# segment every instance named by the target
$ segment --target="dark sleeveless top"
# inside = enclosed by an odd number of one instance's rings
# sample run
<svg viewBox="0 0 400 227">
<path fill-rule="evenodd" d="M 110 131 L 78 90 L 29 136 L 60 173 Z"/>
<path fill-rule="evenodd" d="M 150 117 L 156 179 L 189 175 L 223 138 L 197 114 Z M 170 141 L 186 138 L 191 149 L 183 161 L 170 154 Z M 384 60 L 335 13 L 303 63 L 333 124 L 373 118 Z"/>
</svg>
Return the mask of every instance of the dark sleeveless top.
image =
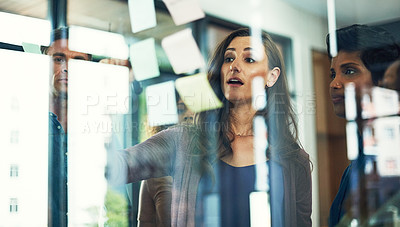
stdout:
<svg viewBox="0 0 400 227">
<path fill-rule="evenodd" d="M 197 195 L 203 197 L 204 201 L 200 202 L 198 197 L 197 201 L 203 204 L 201 209 L 197 203 L 196 207 L 203 211 L 201 215 L 202 223 L 206 226 L 219 226 L 242 227 L 250 226 L 250 202 L 249 198 L 251 193 L 255 191 L 256 173 L 255 165 L 240 167 L 234 167 L 220 160 L 216 163 L 218 167 L 215 172 L 219 175 L 215 177 L 217 181 L 213 190 L 205 196 Z M 283 197 L 284 192 L 283 187 L 283 176 L 281 167 L 278 163 L 268 162 L 269 166 L 270 179 L 271 183 L 270 199 L 271 203 L 272 226 L 277 227 L 284 226 L 283 213 L 284 210 L 283 205 L 284 204 Z M 211 185 L 210 180 L 202 178 L 200 185 L 201 191 Z M 197 223 L 196 226 L 202 226 L 201 224 Z"/>
</svg>

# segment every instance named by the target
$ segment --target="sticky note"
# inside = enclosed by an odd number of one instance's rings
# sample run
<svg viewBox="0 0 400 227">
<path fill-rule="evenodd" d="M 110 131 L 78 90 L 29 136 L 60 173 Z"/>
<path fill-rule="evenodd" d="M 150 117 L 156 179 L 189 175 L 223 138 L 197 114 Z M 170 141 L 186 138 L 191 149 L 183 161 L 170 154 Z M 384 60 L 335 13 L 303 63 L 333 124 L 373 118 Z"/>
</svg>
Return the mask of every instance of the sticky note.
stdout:
<svg viewBox="0 0 400 227">
<path fill-rule="evenodd" d="M 108 64 L 85 61 L 71 59 L 69 60 L 68 81 L 68 111 L 72 113 L 75 112 L 80 115 L 91 116 L 101 114 L 125 114 L 129 112 L 129 106 L 127 100 L 129 100 L 129 71 L 128 67 Z M 78 130 L 81 131 L 90 128 L 90 131 L 97 130 L 96 126 L 89 125 L 88 127 L 84 126 Z"/>
<path fill-rule="evenodd" d="M 173 20 L 176 25 L 180 25 L 188 23 L 199 19 L 204 18 L 205 15 L 203 11 L 200 7 L 199 2 L 196 0 L 163 0 L 166 5 L 170 13 Z"/>
<path fill-rule="evenodd" d="M 204 60 L 198 47 L 193 37 L 191 29 L 188 28 L 183 30 L 166 37 L 162 40 L 161 44 L 172 66 L 175 73 L 179 74 L 191 72 L 204 66 L 205 64 Z"/>
<path fill-rule="evenodd" d="M 127 59 L 129 54 L 129 50 L 124 38 L 121 34 L 103 31 L 95 29 L 82 27 L 78 26 L 70 26 L 69 33 L 69 49 L 75 51 L 84 53 L 88 53 L 101 56 L 120 59 Z"/>
<path fill-rule="evenodd" d="M 260 110 L 264 109 L 267 103 L 267 100 L 265 88 L 265 82 L 263 77 L 259 76 L 256 77 L 252 79 L 252 107 L 256 110 Z"/>
<path fill-rule="evenodd" d="M 15 14 L 11 13 L 0 12 L 0 29 L 1 33 L 0 38 L 0 42 L 2 42 L 16 45 L 20 45 L 24 42 L 47 46 L 50 44 L 50 36 L 51 28 L 50 21 L 48 20 L 30 17 Z M 5 1 L 1 1 L 2 3 Z"/>
<path fill-rule="evenodd" d="M 222 102 L 218 98 L 211 87 L 208 81 L 206 74 L 202 73 L 191 76 L 182 77 L 176 80 L 175 85 L 178 92 L 182 100 L 188 108 L 193 112 L 199 112 L 219 108 L 223 106 Z"/>
<path fill-rule="evenodd" d="M 373 144 L 373 148 L 377 151 L 375 154 L 377 158 L 377 165 L 380 176 L 400 176 L 400 157 L 398 153 L 399 149 L 400 131 L 400 116 L 393 116 L 391 117 L 385 117 L 377 118 L 372 121 L 374 133 L 375 144 Z M 364 137 L 364 145 L 366 141 Z"/>
<path fill-rule="evenodd" d="M 156 77 L 160 75 L 160 70 L 159 72 L 157 57 L 156 58 L 155 42 L 154 38 L 151 38 L 141 41 L 130 46 L 130 58 L 132 67 L 134 74 L 136 80 L 143 80 Z"/>
<path fill-rule="evenodd" d="M 5 204 L 9 199 L 6 194 L 15 192 L 17 188 L 28 188 L 34 192 L 34 196 L 26 196 L 18 192 L 15 193 L 24 196 L 20 196 L 24 209 L 29 209 L 29 213 L 33 218 L 23 218 L 17 221 L 19 226 L 47 226 L 47 221 L 48 176 L 49 172 L 48 151 L 49 147 L 48 143 L 49 135 L 48 125 L 49 121 L 49 89 L 50 57 L 46 55 L 28 54 L 23 52 L 0 49 L 0 60 L 1 64 L 0 71 L 0 103 L 1 109 L 0 126 L 0 168 L 3 173 L 0 181 L 2 182 L 0 196 L 2 201 L 0 203 Z M 2 211 L 1 221 L 3 225 L 7 225 L 5 219 L 4 211 Z M 16 176 L 16 164 L 19 164 L 20 177 Z M 28 113 L 30 117 L 21 117 Z M 8 170 L 11 176 L 6 176 Z M 12 183 L 5 183 L 13 181 L 18 185 Z M 15 215 L 10 212 L 10 217 Z M 1 30 L 3 35 L 4 30 Z"/>
<path fill-rule="evenodd" d="M 398 92 L 394 90 L 377 87 L 372 88 L 372 100 L 374 104 L 376 112 L 376 116 L 380 117 L 381 116 L 395 115 L 399 113 L 399 104 L 398 99 L 399 101 L 399 96 Z"/>
<path fill-rule="evenodd" d="M 178 123 L 178 116 L 177 109 L 175 92 L 174 81 L 170 81 L 166 82 L 148 86 L 146 89 L 146 100 L 148 123 L 150 126 L 154 126 L 174 124 Z"/>
<path fill-rule="evenodd" d="M 270 202 L 269 195 L 267 192 L 263 191 L 258 191 L 260 192 L 251 192 L 249 196 L 250 210 L 250 220 L 251 226 L 258 227 L 271 227 L 271 221 Z"/>
<path fill-rule="evenodd" d="M 151 28 L 156 26 L 157 22 L 156 21 L 156 14 L 155 10 L 154 1 L 152 0 L 129 0 L 128 2 L 130 19 L 131 23 L 132 32 L 135 33 Z"/>
<path fill-rule="evenodd" d="M 30 53 L 41 54 L 40 46 L 35 44 L 27 43 L 23 42 L 22 45 L 25 52 Z"/>
</svg>

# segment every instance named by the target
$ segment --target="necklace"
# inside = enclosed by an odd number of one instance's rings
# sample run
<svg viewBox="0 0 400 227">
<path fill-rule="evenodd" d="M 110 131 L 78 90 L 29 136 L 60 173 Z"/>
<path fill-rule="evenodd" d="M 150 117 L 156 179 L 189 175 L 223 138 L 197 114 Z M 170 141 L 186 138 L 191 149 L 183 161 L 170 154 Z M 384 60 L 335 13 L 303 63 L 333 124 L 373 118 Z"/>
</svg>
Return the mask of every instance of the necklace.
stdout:
<svg viewBox="0 0 400 227">
<path fill-rule="evenodd" d="M 246 135 L 238 133 L 239 134 L 235 134 L 236 136 L 241 137 L 246 137 L 253 136 L 253 134 Z"/>
</svg>

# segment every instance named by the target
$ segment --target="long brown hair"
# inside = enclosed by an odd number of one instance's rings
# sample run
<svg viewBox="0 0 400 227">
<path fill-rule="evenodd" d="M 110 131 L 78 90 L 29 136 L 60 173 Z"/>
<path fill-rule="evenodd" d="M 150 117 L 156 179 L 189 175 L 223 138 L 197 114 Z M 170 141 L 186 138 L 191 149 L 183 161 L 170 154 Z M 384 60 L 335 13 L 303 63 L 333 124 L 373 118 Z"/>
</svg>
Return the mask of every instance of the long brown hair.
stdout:
<svg viewBox="0 0 400 227">
<path fill-rule="evenodd" d="M 267 157 L 271 159 L 276 156 L 283 158 L 289 158 L 294 156 L 301 147 L 298 141 L 297 126 L 295 115 L 292 106 L 289 95 L 285 68 L 282 56 L 276 45 L 271 38 L 266 32 L 262 32 L 261 38 L 268 58 L 269 65 L 269 69 L 276 67 L 280 68 L 281 72 L 279 77 L 275 84 L 271 87 L 266 88 L 267 102 L 267 106 L 262 110 L 256 113 L 256 115 L 263 116 L 268 126 L 268 133 L 269 147 L 266 153 Z M 217 47 L 209 63 L 208 74 L 208 79 L 210 84 L 218 98 L 223 102 L 224 106 L 219 109 L 202 112 L 196 115 L 196 123 L 200 130 L 200 148 L 203 154 L 208 157 L 220 158 L 232 153 L 231 143 L 232 143 L 234 136 L 231 125 L 232 118 L 230 116 L 230 103 L 225 97 L 222 91 L 220 79 L 221 75 L 221 67 L 223 63 L 226 49 L 233 39 L 237 37 L 246 37 L 251 35 L 249 28 L 243 28 L 234 31 L 227 36 Z"/>
</svg>

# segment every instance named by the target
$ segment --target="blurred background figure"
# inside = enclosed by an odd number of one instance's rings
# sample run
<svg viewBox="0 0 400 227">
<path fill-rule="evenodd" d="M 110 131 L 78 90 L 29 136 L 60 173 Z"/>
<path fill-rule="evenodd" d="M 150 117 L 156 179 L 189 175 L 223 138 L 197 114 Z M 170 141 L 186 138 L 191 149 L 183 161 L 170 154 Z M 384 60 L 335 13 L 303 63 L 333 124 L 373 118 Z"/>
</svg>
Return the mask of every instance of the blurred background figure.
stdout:
<svg viewBox="0 0 400 227">
<path fill-rule="evenodd" d="M 167 177 L 154 178 L 143 180 L 141 184 L 139 199 L 138 216 L 138 227 L 167 227 L 171 226 L 171 213 L 172 191 L 171 193 L 172 185 L 172 176 L 165 176 Z M 193 124 L 194 113 L 190 111 L 179 97 L 177 93 L 176 96 L 178 99 L 177 104 L 179 124 Z M 151 135 L 153 135 L 173 125 L 167 125 L 165 126 L 156 126 L 150 128 Z"/>
<path fill-rule="evenodd" d="M 194 113 L 188 109 L 184 103 L 183 103 L 182 99 L 179 98 L 177 105 L 179 121 L 180 124 L 193 124 L 194 122 Z"/>
<path fill-rule="evenodd" d="M 400 91 L 400 59 L 398 59 L 390 65 L 386 71 L 382 80 L 380 83 L 380 87 L 381 85 L 382 87 L 395 90 Z"/>
</svg>

